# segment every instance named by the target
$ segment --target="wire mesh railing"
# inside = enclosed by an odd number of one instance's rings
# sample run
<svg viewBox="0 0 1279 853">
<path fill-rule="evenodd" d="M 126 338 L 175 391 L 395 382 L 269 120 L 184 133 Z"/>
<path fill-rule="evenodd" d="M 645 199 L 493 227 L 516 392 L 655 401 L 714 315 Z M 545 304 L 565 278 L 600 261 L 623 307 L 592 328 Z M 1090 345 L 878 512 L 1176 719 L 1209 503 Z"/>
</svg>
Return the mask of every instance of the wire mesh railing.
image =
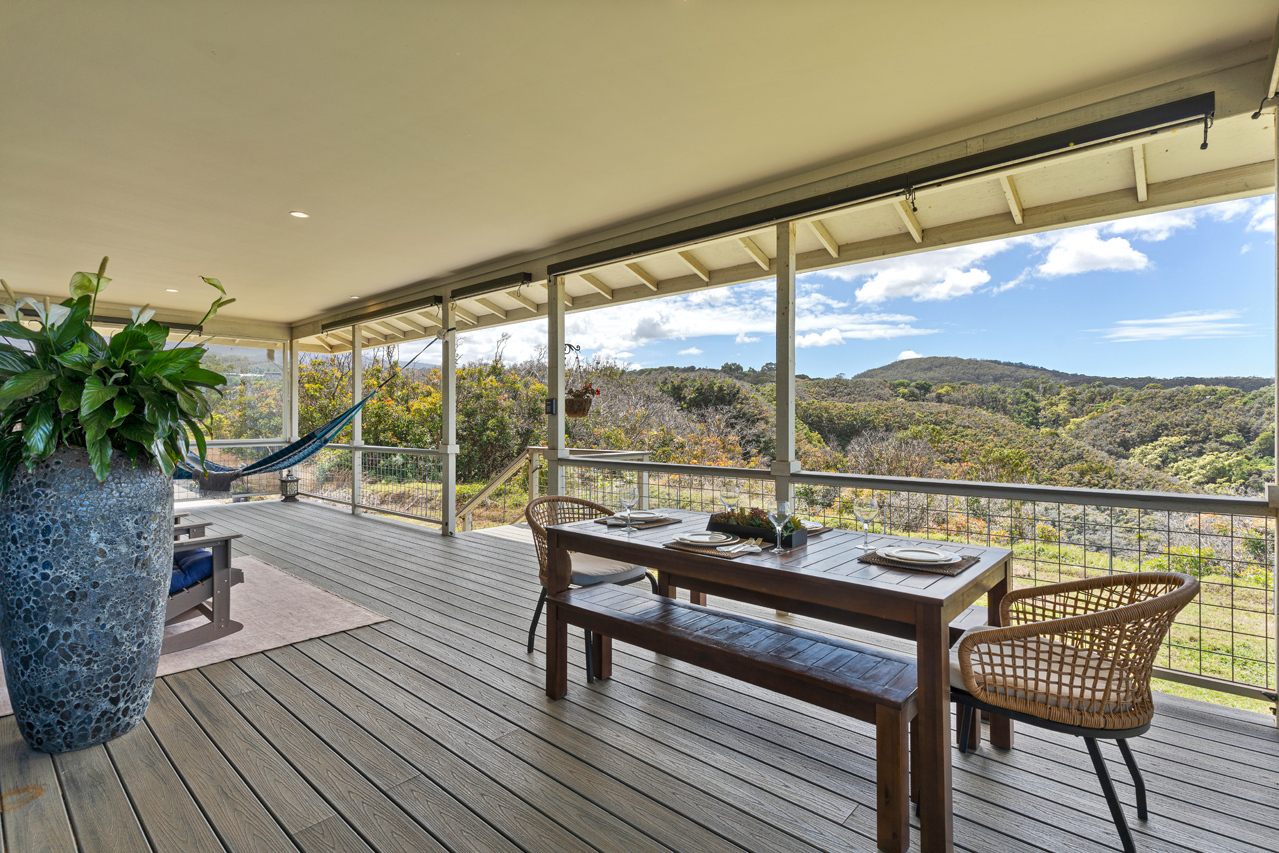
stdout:
<svg viewBox="0 0 1279 853">
<path fill-rule="evenodd" d="M 206 455 L 208 461 L 230 467 L 240 467 L 256 461 L 285 446 L 283 441 L 257 440 L 229 441 L 210 442 Z M 243 498 L 262 495 L 279 494 L 279 473 L 263 473 L 240 478 L 232 483 L 229 495 L 219 493 L 218 497 Z M 208 494 L 201 494 L 198 484 L 190 479 L 174 479 L 174 503 L 210 498 Z"/>
<path fill-rule="evenodd" d="M 443 483 L 443 460 L 435 455 L 425 455 L 415 449 L 372 451 L 362 450 L 360 502 L 362 508 L 427 520 L 436 521 L 442 517 Z"/>
<path fill-rule="evenodd" d="M 792 477 L 795 510 L 802 518 L 845 529 L 864 529 L 853 508 L 858 493 L 875 495 L 879 510 L 870 524 L 875 530 L 922 540 L 936 539 L 1012 549 L 1016 587 L 1038 585 L 1118 573 L 1171 570 L 1193 575 L 1201 581 L 1200 597 L 1179 615 L 1162 648 L 1159 661 L 1161 677 L 1258 697 L 1276 690 L 1275 520 L 1264 500 L 1192 495 L 1149 495 L 1101 490 L 1063 490 L 1044 487 L 934 481 L 915 489 L 910 479 L 800 472 Z M 775 496 L 776 482 L 768 471 L 569 460 L 565 477 L 566 493 L 616 508 L 621 483 L 647 481 L 648 505 L 711 512 L 721 510 L 720 495 L 730 486 L 740 494 L 740 506 L 767 508 Z"/>
</svg>

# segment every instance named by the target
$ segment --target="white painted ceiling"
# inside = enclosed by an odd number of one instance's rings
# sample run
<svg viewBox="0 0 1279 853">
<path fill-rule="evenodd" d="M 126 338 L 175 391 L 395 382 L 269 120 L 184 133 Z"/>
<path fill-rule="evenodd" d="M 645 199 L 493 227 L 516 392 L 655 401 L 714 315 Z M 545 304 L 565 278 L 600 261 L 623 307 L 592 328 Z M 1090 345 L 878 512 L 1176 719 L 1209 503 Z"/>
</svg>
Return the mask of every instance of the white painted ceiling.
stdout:
<svg viewBox="0 0 1279 853">
<path fill-rule="evenodd" d="M 111 254 L 112 300 L 180 309 L 201 309 L 209 299 L 197 275 L 219 276 L 238 300 L 231 315 L 291 322 L 401 286 L 858 155 L 1151 70 L 1270 38 L 1278 6 L 1271 0 L 1165 0 L 953 3 L 789 2 L 570 2 L 566 0 L 439 2 L 51 2 L 0 6 L 0 274 L 21 291 L 63 295 L 69 274 Z"/>
</svg>

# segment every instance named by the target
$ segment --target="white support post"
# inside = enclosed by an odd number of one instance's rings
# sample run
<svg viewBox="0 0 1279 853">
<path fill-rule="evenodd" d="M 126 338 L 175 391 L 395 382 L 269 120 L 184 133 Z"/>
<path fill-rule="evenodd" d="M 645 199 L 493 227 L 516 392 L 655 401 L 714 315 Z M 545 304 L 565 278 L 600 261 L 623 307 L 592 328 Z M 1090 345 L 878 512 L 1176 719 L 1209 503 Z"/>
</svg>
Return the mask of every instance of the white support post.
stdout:
<svg viewBox="0 0 1279 853">
<path fill-rule="evenodd" d="M 1271 558 L 1271 573 L 1274 589 L 1272 600 L 1274 611 L 1272 615 L 1274 621 L 1275 653 L 1274 689 L 1277 696 L 1274 709 L 1276 724 L 1279 728 L 1279 512 L 1276 508 L 1276 501 L 1271 498 L 1270 503 L 1272 510 L 1271 521 L 1275 529 L 1275 540 Z M 1275 313 L 1276 319 L 1275 362 L 1276 378 L 1275 401 L 1276 405 L 1275 484 L 1271 489 L 1279 489 L 1279 241 L 1276 241 Z M 1273 201 L 1275 213 L 1279 217 L 1279 107 L 1269 114 L 1274 130 L 1275 181 Z M 1279 30 L 1275 37 L 1279 45 Z M 1271 94 L 1275 91 L 1272 85 Z"/>
<path fill-rule="evenodd" d="M 796 226 L 794 222 L 777 225 L 776 290 L 776 430 L 774 460 L 770 470 L 775 479 L 776 501 L 793 501 L 792 475 L 800 470 L 800 463 L 796 458 L 795 425 L 795 376 Z"/>
<path fill-rule="evenodd" d="M 638 496 L 638 508 L 642 510 L 647 510 L 651 509 L 650 475 L 648 469 L 642 469 L 639 473 L 637 478 Z M 645 452 L 642 457 L 642 461 L 648 463 L 651 459 L 651 453 Z"/>
<path fill-rule="evenodd" d="M 458 448 L 456 426 L 456 334 L 454 330 L 456 323 L 455 305 L 450 295 L 441 305 L 442 336 L 441 341 L 441 438 L 439 448 L 445 454 L 442 458 L 441 483 L 441 534 L 447 536 L 453 535 L 456 529 L 456 481 Z"/>
<path fill-rule="evenodd" d="M 353 325 L 351 329 L 352 347 L 352 373 L 351 384 L 353 405 L 363 397 L 363 368 L 362 335 L 359 325 Z M 354 515 L 361 514 L 360 504 L 362 500 L 362 451 L 354 448 L 351 453 L 351 510 Z M 362 445 L 362 415 L 358 410 L 352 421 L 351 446 L 357 448 Z"/>
<path fill-rule="evenodd" d="M 564 470 L 560 460 L 567 457 L 565 434 L 566 421 L 564 412 L 565 400 L 565 317 L 566 299 L 564 276 L 550 276 L 547 283 L 548 302 L 547 307 L 548 339 L 547 364 L 549 409 L 547 413 L 547 493 L 551 495 L 561 495 L 565 493 Z"/>
<path fill-rule="evenodd" d="M 298 431 L 300 404 L 300 364 L 296 340 L 290 340 L 288 348 L 286 361 L 285 392 L 287 396 L 287 402 L 285 413 L 284 435 L 289 442 L 296 441 L 299 437 Z"/>
</svg>

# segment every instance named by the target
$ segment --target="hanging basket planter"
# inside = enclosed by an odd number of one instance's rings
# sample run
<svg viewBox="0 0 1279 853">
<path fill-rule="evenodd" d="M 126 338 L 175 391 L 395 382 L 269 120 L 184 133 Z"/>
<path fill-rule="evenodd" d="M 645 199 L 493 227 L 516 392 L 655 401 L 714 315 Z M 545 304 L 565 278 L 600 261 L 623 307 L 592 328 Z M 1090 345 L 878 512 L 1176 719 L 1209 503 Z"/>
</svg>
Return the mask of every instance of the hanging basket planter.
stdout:
<svg viewBox="0 0 1279 853">
<path fill-rule="evenodd" d="M 573 397 L 565 397 L 565 416 L 571 418 L 583 418 L 587 417 L 590 411 L 593 396 Z"/>
</svg>

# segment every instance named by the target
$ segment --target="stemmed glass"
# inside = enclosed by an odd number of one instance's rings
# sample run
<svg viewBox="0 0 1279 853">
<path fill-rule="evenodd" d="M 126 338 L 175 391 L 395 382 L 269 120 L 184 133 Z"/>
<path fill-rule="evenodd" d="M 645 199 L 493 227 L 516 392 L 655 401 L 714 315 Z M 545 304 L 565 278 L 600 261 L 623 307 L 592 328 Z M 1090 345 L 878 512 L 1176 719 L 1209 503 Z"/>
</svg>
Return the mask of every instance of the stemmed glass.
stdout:
<svg viewBox="0 0 1279 853">
<path fill-rule="evenodd" d="M 628 482 L 623 482 L 619 489 L 619 501 L 626 511 L 625 517 L 628 536 L 632 525 L 631 512 L 638 501 L 638 490 L 635 484 Z"/>
<path fill-rule="evenodd" d="M 863 548 L 868 550 L 868 537 L 871 523 L 879 516 L 879 506 L 873 491 L 868 491 L 864 495 L 859 493 L 855 498 L 853 508 L 854 513 L 859 522 L 863 525 L 864 532 L 863 543 Z"/>
<path fill-rule="evenodd" d="M 728 480 L 723 483 L 719 491 L 719 499 L 724 505 L 727 512 L 731 514 L 738 504 L 740 500 L 740 493 L 737 485 L 734 481 Z"/>
<path fill-rule="evenodd" d="M 777 537 L 775 547 L 770 553 L 782 554 L 786 551 L 782 546 L 782 529 L 791 518 L 790 505 L 788 501 L 777 501 L 768 515 L 776 530 Z"/>
</svg>

